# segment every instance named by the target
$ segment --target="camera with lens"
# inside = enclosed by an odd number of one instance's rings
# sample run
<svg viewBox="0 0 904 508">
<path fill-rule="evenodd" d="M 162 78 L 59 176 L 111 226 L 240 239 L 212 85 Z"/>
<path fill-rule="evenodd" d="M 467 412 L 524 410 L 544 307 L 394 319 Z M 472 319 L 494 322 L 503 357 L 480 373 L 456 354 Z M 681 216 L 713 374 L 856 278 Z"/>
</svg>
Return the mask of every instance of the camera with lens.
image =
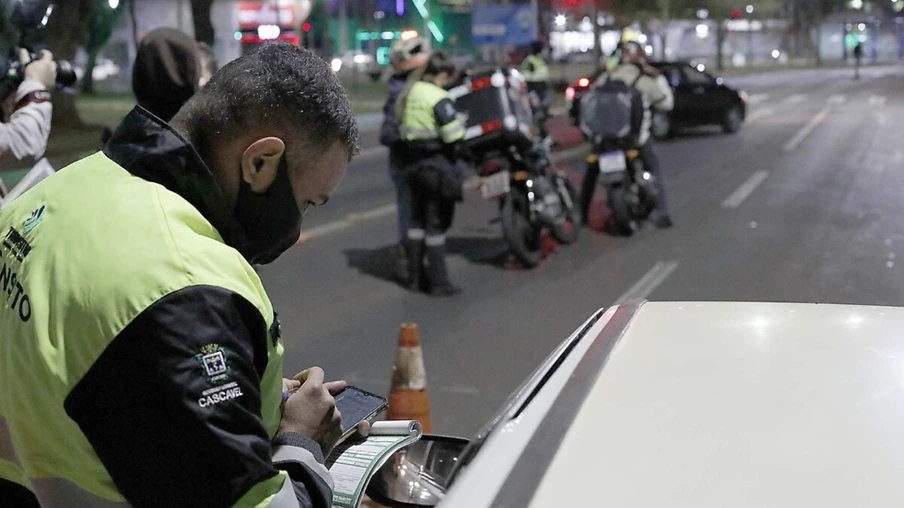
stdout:
<svg viewBox="0 0 904 508">
<path fill-rule="evenodd" d="M 54 6 L 47 1 L 39 0 L 20 0 L 15 2 L 10 18 L 11 25 L 18 29 L 20 40 L 18 47 L 11 48 L 6 58 L 0 57 L 0 101 L 14 92 L 24 79 L 26 66 L 33 61 L 40 58 L 40 53 L 28 45 L 28 39 L 34 34 L 46 27 L 49 18 L 53 11 Z M 75 72 L 70 62 L 63 60 L 56 60 L 56 88 L 65 89 L 72 87 L 77 79 Z M 28 54 L 28 60 L 23 63 L 20 59 L 20 48 L 25 48 Z"/>
</svg>

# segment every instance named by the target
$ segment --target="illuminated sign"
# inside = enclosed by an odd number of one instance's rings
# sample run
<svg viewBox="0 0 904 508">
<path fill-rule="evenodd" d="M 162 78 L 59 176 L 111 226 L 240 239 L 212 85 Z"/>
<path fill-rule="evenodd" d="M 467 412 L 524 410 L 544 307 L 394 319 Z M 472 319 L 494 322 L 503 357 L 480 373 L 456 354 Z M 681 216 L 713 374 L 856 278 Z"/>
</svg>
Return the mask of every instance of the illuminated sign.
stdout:
<svg viewBox="0 0 904 508">
<path fill-rule="evenodd" d="M 296 19 L 296 12 L 293 4 L 285 3 L 278 4 L 243 1 L 238 3 L 238 17 L 240 30 L 253 30 L 262 25 L 270 25 L 282 28 L 291 28 L 295 25 Z"/>
</svg>

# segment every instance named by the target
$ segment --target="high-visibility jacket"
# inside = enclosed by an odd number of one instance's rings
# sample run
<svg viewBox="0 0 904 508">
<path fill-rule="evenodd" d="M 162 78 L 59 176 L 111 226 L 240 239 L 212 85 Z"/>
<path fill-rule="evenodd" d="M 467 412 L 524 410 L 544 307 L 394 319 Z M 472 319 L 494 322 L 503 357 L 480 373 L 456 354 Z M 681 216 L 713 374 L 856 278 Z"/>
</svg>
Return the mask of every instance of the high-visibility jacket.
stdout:
<svg viewBox="0 0 904 508">
<path fill-rule="evenodd" d="M 458 116 L 450 93 L 434 84 L 423 81 L 419 81 L 413 84 L 405 99 L 404 113 L 400 121 L 400 132 L 403 140 L 410 143 L 415 142 L 423 143 L 437 141 L 443 144 L 450 144 L 462 140 L 465 134 L 465 125 Z"/>
<path fill-rule="evenodd" d="M 277 435 L 281 417 L 283 348 L 275 313 L 255 271 L 232 245 L 240 245 L 243 237 L 211 174 L 191 145 L 167 126 L 137 107 L 117 130 L 105 150 L 74 163 L 39 183 L 0 212 L 0 285 L 3 289 L 0 312 L 0 497 L 31 491 L 43 507 L 101 506 L 268 507 L 330 506 L 332 482 L 318 444 L 297 434 Z"/>
<path fill-rule="evenodd" d="M 522 73 L 528 83 L 546 83 L 549 78 L 549 68 L 545 60 L 540 55 L 528 55 L 524 60 L 522 66 Z"/>
</svg>

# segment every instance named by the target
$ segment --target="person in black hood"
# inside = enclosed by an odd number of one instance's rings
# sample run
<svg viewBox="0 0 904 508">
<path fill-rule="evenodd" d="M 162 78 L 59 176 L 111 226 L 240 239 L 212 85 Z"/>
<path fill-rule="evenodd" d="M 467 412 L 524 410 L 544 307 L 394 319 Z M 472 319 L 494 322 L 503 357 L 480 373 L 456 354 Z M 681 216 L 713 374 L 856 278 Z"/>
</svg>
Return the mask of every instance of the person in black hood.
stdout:
<svg viewBox="0 0 904 508">
<path fill-rule="evenodd" d="M 195 94 L 197 90 L 209 81 L 216 69 L 216 62 L 213 50 L 207 45 L 196 41 L 186 34 L 178 30 L 164 27 L 155 29 L 147 33 L 139 44 L 135 61 L 133 66 L 132 85 L 137 104 L 164 121 L 169 121 L 187 100 Z M 102 134 L 101 147 L 112 137 L 112 129 L 106 127 Z"/>
<path fill-rule="evenodd" d="M 138 48 L 132 76 L 132 87 L 138 104 L 164 121 L 169 121 L 186 101 L 193 96 L 200 86 L 202 75 L 201 51 L 197 42 L 188 35 L 173 28 L 159 28 L 149 32 L 142 40 Z"/>
</svg>

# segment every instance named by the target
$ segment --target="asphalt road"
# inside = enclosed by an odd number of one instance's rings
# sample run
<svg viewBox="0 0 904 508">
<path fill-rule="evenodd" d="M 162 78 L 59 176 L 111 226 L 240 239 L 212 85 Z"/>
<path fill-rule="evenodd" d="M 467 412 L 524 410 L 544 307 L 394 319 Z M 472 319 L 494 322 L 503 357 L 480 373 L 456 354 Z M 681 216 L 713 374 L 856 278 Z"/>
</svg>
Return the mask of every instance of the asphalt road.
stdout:
<svg viewBox="0 0 904 508">
<path fill-rule="evenodd" d="M 739 133 L 727 136 L 713 129 L 696 130 L 660 144 L 675 225 L 671 230 L 644 229 L 632 238 L 615 238 L 597 230 L 585 230 L 575 246 L 560 247 L 535 270 L 508 269 L 494 205 L 472 191 L 460 207 L 449 241 L 451 277 L 465 292 L 453 299 L 437 299 L 404 291 L 393 282 L 390 249 L 396 234 L 393 200 L 383 149 L 367 147 L 327 207 L 309 213 L 304 227 L 313 237 L 260 272 L 283 323 L 287 374 L 316 363 L 331 376 L 379 393 L 387 394 L 400 322 L 418 323 L 425 357 L 435 432 L 471 436 L 511 392 L 558 343 L 596 310 L 627 298 L 642 297 L 654 300 L 742 300 L 904 305 L 904 216 L 904 68 L 866 68 L 861 81 L 852 80 L 852 70 L 803 71 L 750 76 L 725 80 L 751 93 L 748 121 Z M 563 163 L 579 180 L 586 150 L 578 148 Z M 607 212 L 601 200 L 593 208 L 596 226 Z"/>
</svg>

